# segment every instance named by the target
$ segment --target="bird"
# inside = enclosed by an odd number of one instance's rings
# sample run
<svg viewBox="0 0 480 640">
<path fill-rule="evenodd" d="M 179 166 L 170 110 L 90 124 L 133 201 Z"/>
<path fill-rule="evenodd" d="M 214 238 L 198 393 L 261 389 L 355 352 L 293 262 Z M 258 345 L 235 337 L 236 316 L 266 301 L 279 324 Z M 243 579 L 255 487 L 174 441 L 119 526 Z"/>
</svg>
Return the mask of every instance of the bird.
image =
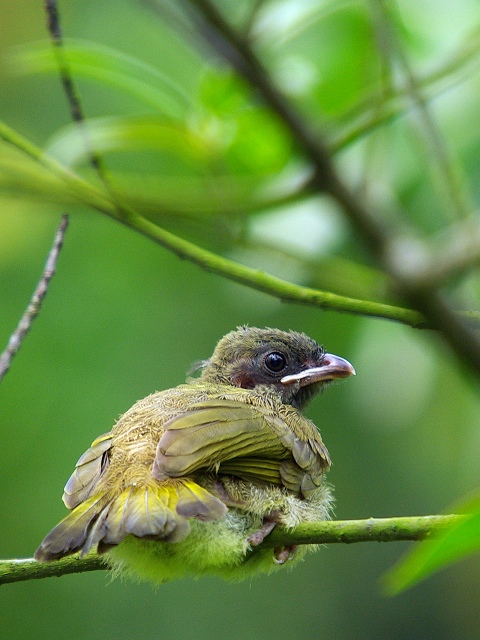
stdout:
<svg viewBox="0 0 480 640">
<path fill-rule="evenodd" d="M 70 512 L 44 539 L 34 554 L 38 562 L 49 562 L 77 552 L 81 557 L 96 550 L 115 572 L 157 583 L 189 576 L 215 575 L 235 582 L 262 573 L 269 573 L 286 564 L 290 567 L 317 545 L 308 545 L 271 548 L 261 545 L 276 525 L 290 529 L 301 523 L 331 518 L 332 490 L 324 478 L 332 462 L 316 425 L 301 413 L 311 399 L 331 381 L 356 375 L 349 361 L 331 354 L 305 333 L 241 326 L 220 339 L 211 358 L 197 364 L 197 375 L 176 387 L 152 394 L 137 402 L 119 418 L 112 430 L 96 438 L 89 449 L 82 455 L 64 489 L 63 502 Z"/>
</svg>

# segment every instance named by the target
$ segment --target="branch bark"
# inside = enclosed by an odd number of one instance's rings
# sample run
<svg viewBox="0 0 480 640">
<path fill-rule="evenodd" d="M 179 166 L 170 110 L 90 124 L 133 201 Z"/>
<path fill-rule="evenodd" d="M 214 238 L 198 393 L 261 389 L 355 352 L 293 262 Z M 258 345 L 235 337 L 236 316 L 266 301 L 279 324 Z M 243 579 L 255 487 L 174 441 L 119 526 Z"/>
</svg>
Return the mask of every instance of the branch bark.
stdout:
<svg viewBox="0 0 480 640">
<path fill-rule="evenodd" d="M 463 516 L 456 515 L 433 515 L 429 516 L 381 518 L 371 518 L 362 520 L 324 521 L 302 524 L 289 531 L 277 527 L 264 541 L 261 546 L 272 547 L 306 544 L 312 544 L 370 542 L 384 542 L 422 540 L 449 526 Z M 108 565 L 101 556 L 93 554 L 83 558 L 72 556 L 47 563 L 39 563 L 32 558 L 20 559 L 0 560 L 0 584 L 50 577 L 57 577 L 69 574 L 108 569 Z"/>
</svg>

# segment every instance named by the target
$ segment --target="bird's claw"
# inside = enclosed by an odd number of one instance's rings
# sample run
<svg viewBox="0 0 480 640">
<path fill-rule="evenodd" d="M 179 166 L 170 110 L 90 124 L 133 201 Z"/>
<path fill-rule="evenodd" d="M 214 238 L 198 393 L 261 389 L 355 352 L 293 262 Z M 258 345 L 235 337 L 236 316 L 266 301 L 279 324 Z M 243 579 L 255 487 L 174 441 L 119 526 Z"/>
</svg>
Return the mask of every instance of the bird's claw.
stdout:
<svg viewBox="0 0 480 640">
<path fill-rule="evenodd" d="M 281 565 L 288 561 L 288 560 L 292 560 L 295 556 L 298 545 L 290 545 L 283 547 L 276 547 L 274 550 L 274 560 L 277 564 Z"/>
<path fill-rule="evenodd" d="M 272 531 L 276 525 L 279 519 L 277 511 L 265 517 L 262 526 L 251 534 L 247 539 L 251 546 L 259 546 L 264 540 Z M 274 548 L 274 562 L 281 565 L 294 558 L 297 549 L 297 545 L 291 545 L 287 546 Z"/>
</svg>

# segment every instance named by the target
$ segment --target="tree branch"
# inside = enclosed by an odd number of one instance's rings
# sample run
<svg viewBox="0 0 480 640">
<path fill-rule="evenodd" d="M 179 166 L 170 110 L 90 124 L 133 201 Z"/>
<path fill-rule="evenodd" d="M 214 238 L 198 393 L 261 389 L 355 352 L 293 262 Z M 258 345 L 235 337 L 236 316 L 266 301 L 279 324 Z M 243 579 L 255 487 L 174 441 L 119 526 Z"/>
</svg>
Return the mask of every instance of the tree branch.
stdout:
<svg viewBox="0 0 480 640">
<path fill-rule="evenodd" d="M 413 309 L 343 296 L 328 292 L 302 286 L 283 280 L 263 271 L 251 268 L 218 255 L 163 229 L 125 206 L 120 211 L 109 194 L 100 190 L 44 153 L 39 148 L 6 125 L 0 121 L 0 138 L 18 149 L 40 164 L 65 183 L 77 201 L 93 208 L 138 232 L 182 258 L 190 261 L 203 269 L 285 301 L 326 309 L 391 320 L 414 328 L 425 329 L 436 329 L 436 325 L 429 323 L 425 316 Z M 459 317 L 472 324 L 480 324 L 480 311 L 458 312 Z"/>
<path fill-rule="evenodd" d="M 452 524 L 462 517 L 458 515 L 432 515 L 426 516 L 395 517 L 389 518 L 370 518 L 362 520 L 350 520 L 322 521 L 301 524 L 289 531 L 277 528 L 264 540 L 263 545 L 271 547 L 284 546 L 298 544 L 319 544 L 369 542 L 418 541 L 431 536 Z"/>
<path fill-rule="evenodd" d="M 402 235 L 395 224 L 372 210 L 371 206 L 362 200 L 359 194 L 354 193 L 339 175 L 324 141 L 310 126 L 275 85 L 247 41 L 231 27 L 211 0 L 188 0 L 197 21 L 199 31 L 210 45 L 241 74 L 285 125 L 300 149 L 311 163 L 315 172 L 313 185 L 320 192 L 325 192 L 334 198 L 342 207 L 353 228 L 381 265 L 393 279 L 402 298 L 426 317 L 428 325 L 433 326 L 442 333 L 445 340 L 456 354 L 461 362 L 467 364 L 476 375 L 480 377 L 480 339 L 468 324 L 455 314 L 435 286 L 427 286 L 413 274 L 407 279 L 395 269 L 397 261 L 391 259 L 391 248 L 402 241 Z M 407 261 L 410 256 L 406 255 L 402 258 Z"/>
<path fill-rule="evenodd" d="M 429 327 L 422 315 L 411 309 L 341 296 L 291 283 L 259 270 L 245 266 L 206 250 L 165 230 L 125 207 L 120 212 L 109 195 L 95 187 L 45 154 L 37 147 L 0 121 L 0 138 L 12 145 L 46 168 L 65 183 L 77 201 L 87 205 L 128 226 L 184 259 L 188 260 L 204 269 L 268 294 L 285 301 L 304 304 L 322 308 L 388 319 L 417 328 Z M 469 320 L 480 322 L 480 313 L 475 316 L 469 315 Z"/>
<path fill-rule="evenodd" d="M 32 323 L 40 311 L 43 300 L 47 292 L 49 283 L 54 274 L 59 253 L 63 244 L 65 234 L 68 224 L 68 215 L 64 214 L 57 229 L 53 245 L 46 262 L 42 277 L 39 282 L 29 304 L 16 329 L 10 338 L 7 347 L 0 356 L 0 382 L 9 369 L 13 358 L 19 350 L 23 340 L 30 329 Z"/>
<path fill-rule="evenodd" d="M 454 515 L 433 515 L 433 516 L 399 517 L 377 519 L 334 521 L 322 521 L 302 524 L 289 531 L 277 528 L 263 541 L 262 547 L 274 547 L 305 544 L 347 543 L 362 542 L 384 542 L 422 540 L 438 532 L 457 521 L 462 516 Z M 99 570 L 104 570 L 109 568 L 103 557 L 93 554 L 83 558 L 69 556 L 59 560 L 46 563 L 37 562 L 33 558 L 23 559 L 0 560 L 0 584 L 50 577 L 57 577 L 68 574 Z"/>
<path fill-rule="evenodd" d="M 76 556 L 68 556 L 62 559 L 47 563 L 42 563 L 38 562 L 33 558 L 0 560 L 0 584 L 4 584 L 35 579 L 51 577 L 58 577 L 74 573 L 79 573 L 104 569 L 108 568 L 101 556 L 95 554 L 84 558 L 79 558 Z"/>
</svg>

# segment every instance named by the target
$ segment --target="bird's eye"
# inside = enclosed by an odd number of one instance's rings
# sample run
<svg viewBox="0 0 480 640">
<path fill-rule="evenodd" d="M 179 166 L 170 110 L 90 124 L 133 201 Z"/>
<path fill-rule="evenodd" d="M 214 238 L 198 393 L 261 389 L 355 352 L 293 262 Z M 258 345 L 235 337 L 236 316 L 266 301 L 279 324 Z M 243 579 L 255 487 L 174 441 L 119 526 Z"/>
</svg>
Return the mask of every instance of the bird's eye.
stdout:
<svg viewBox="0 0 480 640">
<path fill-rule="evenodd" d="M 265 357 L 264 362 L 268 370 L 274 373 L 279 373 L 285 368 L 287 363 L 286 359 L 284 355 L 278 352 L 271 352 Z"/>
</svg>

